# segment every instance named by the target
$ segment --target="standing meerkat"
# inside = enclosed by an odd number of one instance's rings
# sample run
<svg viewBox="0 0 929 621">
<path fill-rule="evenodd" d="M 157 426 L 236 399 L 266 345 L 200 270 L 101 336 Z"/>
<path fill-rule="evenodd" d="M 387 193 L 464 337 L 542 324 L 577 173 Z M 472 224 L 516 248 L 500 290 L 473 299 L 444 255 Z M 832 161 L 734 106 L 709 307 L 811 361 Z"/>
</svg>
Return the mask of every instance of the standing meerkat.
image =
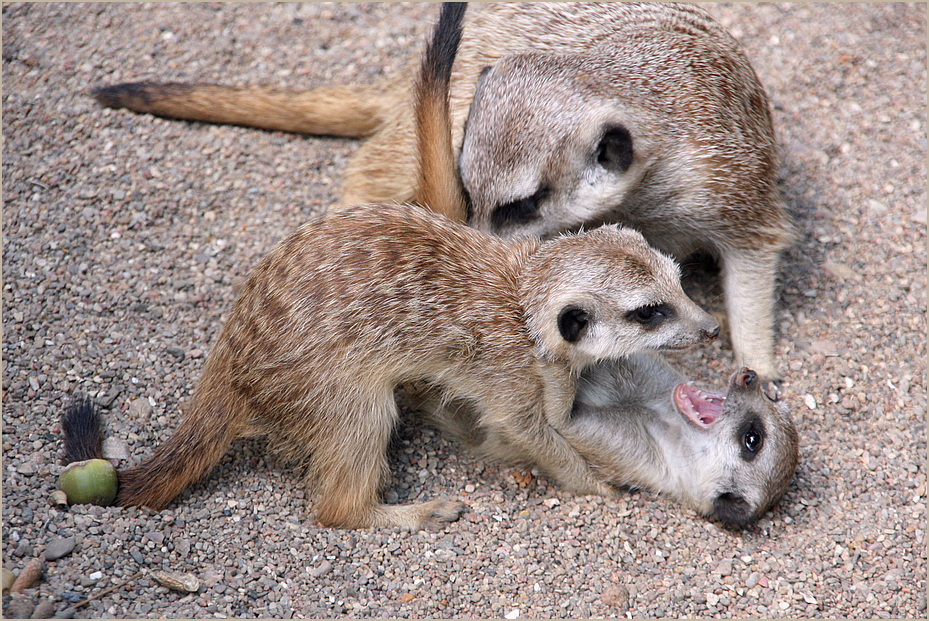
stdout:
<svg viewBox="0 0 929 621">
<path fill-rule="evenodd" d="M 578 373 L 593 362 L 650 349 L 677 348 L 714 338 L 719 324 L 683 294 L 677 263 L 649 246 L 639 232 L 611 225 L 546 241 L 531 239 L 508 241 L 476 231 L 418 206 L 382 204 L 350 207 L 313 220 L 282 241 L 250 273 L 211 352 L 187 413 L 174 433 L 145 462 L 119 473 L 117 504 L 161 508 L 215 466 L 235 438 L 262 434 L 283 458 L 307 467 L 307 482 L 318 491 L 314 509 L 322 525 L 345 527 L 393 526 L 419 528 L 458 518 L 462 504 L 441 499 L 410 505 L 382 504 L 380 494 L 387 470 L 386 448 L 399 414 L 393 391 L 401 384 L 420 381 L 438 390 L 444 400 L 475 403 L 476 422 L 486 433 L 523 450 L 561 486 L 586 493 L 609 493 L 609 485 L 598 479 L 586 460 L 559 432 L 570 423 Z M 438 208 L 451 207 L 434 201 L 456 200 L 454 191 L 434 184 L 456 184 L 451 146 L 447 98 L 448 78 L 458 39 L 463 6 L 444 7 L 433 40 L 424 57 L 416 105 L 424 170 L 433 170 L 417 193 L 422 201 Z M 86 427 L 69 420 L 63 427 L 66 438 Z"/>
<path fill-rule="evenodd" d="M 584 457 L 601 480 L 617 487 L 656 490 L 688 505 L 704 517 L 735 526 L 744 526 L 760 518 L 786 492 L 798 462 L 798 433 L 785 405 L 766 396 L 755 373 L 744 367 L 730 376 L 726 393 L 712 393 L 690 386 L 673 367 L 657 355 L 638 354 L 589 366 L 581 375 L 569 423 L 559 431 Z M 522 467 L 535 466 L 531 456 L 499 436 L 487 435 L 475 422 L 474 405 L 463 401 L 449 402 L 425 386 L 407 387 L 399 395 L 405 404 L 421 412 L 447 435 L 498 461 Z"/>
<path fill-rule="evenodd" d="M 611 221 L 639 228 L 651 244 L 681 260 L 698 251 L 711 254 L 719 263 L 736 366 L 752 366 L 765 381 L 779 376 L 774 354 L 774 314 L 776 275 L 780 253 L 795 238 L 794 228 L 776 184 L 776 142 L 766 94 L 740 45 L 700 7 L 654 3 L 509 3 L 477 5 L 466 20 L 460 51 L 452 71 L 450 99 L 454 149 L 470 205 L 451 205 L 444 214 L 505 238 L 528 234 L 546 237 Z M 126 84 L 94 89 L 95 97 L 106 105 L 170 117 L 314 134 L 368 137 L 345 171 L 343 204 L 413 200 L 419 175 L 416 151 L 415 88 L 408 72 L 377 85 L 324 87 L 306 91 L 199 84 Z"/>
</svg>

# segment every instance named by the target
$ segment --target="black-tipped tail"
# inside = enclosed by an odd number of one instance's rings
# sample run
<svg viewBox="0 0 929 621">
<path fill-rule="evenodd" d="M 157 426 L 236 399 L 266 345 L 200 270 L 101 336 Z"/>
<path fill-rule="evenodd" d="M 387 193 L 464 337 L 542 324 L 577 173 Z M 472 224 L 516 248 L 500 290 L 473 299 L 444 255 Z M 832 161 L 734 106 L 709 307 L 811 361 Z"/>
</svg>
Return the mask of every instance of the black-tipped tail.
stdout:
<svg viewBox="0 0 929 621">
<path fill-rule="evenodd" d="M 417 185 L 416 199 L 420 204 L 457 222 L 465 223 L 467 218 L 467 206 L 459 177 L 451 140 L 451 124 L 448 99 L 451 74 L 462 32 L 466 3 L 444 3 L 433 35 L 426 49 L 420 70 L 415 96 L 415 109 L 417 150 L 419 159 L 419 177 Z"/>
<path fill-rule="evenodd" d="M 172 83 L 150 83 L 138 82 L 136 83 L 126 83 L 109 86 L 95 87 L 90 90 L 90 94 L 102 105 L 112 108 L 126 108 L 140 112 L 150 112 L 156 114 L 167 114 L 159 108 L 159 102 L 177 99 L 182 100 L 189 97 L 204 86 L 196 84 Z"/>
<path fill-rule="evenodd" d="M 461 37 L 463 24 L 463 17 L 467 8 L 467 2 L 445 2 L 442 6 L 438 22 L 431 41 L 426 50 L 424 64 L 427 76 L 431 71 L 433 77 L 440 85 L 448 85 Z"/>
<path fill-rule="evenodd" d="M 85 397 L 76 397 L 61 416 L 61 431 L 64 447 L 64 456 L 63 461 L 65 465 L 78 461 L 102 458 L 102 448 L 103 440 L 102 419 L 92 400 Z"/>
</svg>

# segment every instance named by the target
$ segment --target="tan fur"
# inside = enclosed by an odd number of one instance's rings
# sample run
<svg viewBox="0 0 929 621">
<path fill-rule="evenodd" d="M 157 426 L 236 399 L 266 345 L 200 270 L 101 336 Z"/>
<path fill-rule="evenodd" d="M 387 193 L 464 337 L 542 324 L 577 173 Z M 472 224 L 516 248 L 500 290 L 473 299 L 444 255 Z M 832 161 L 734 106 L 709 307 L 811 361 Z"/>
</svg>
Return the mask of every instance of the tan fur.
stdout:
<svg viewBox="0 0 929 621">
<path fill-rule="evenodd" d="M 378 499 L 387 470 L 386 447 L 399 415 L 393 391 L 406 382 L 425 382 L 446 401 L 461 400 L 474 404 L 477 425 L 488 435 L 520 448 L 559 483 L 581 492 L 606 493 L 609 489 L 559 431 L 568 424 L 579 371 L 594 362 L 647 349 L 681 347 L 716 336 L 718 324 L 682 293 L 677 264 L 650 247 L 639 233 L 612 225 L 543 242 L 532 240 L 510 242 L 482 233 L 415 206 L 382 204 L 350 207 L 309 222 L 283 241 L 252 270 L 210 355 L 187 414 L 176 433 L 145 462 L 121 474 L 118 504 L 162 507 L 215 464 L 234 438 L 262 434 L 283 458 L 306 468 L 308 483 L 317 489 L 316 515 L 324 525 L 345 527 L 396 526 L 418 528 L 457 518 L 462 505 L 443 500 L 408 506 L 387 506 Z M 442 101 L 435 101 L 419 117 L 439 134 L 420 139 L 451 151 Z M 425 196 L 451 196 L 452 190 L 429 187 L 434 182 L 449 183 L 455 172 L 447 170 L 422 181 Z M 435 68 L 427 52 L 424 73 Z M 441 100 L 443 88 L 425 90 Z"/>
<path fill-rule="evenodd" d="M 736 366 L 749 365 L 767 380 L 779 376 L 774 357 L 774 294 L 779 254 L 795 238 L 792 225 L 776 186 L 776 146 L 767 96 L 739 45 L 702 9 L 688 5 L 603 3 L 475 4 L 466 20 L 463 42 L 453 72 L 450 97 L 453 140 L 471 205 L 470 225 L 500 235 L 550 235 L 604 222 L 618 222 L 641 229 L 651 244 L 681 260 L 698 249 L 712 254 L 720 263 Z M 343 204 L 413 200 L 419 176 L 413 103 L 417 98 L 408 73 L 366 89 L 341 91 L 325 88 L 271 99 L 258 89 L 224 91 L 215 87 L 195 87 L 189 95 L 152 97 L 142 103 L 113 96 L 105 103 L 170 116 L 322 134 L 370 136 L 345 171 Z M 606 170 L 595 161 L 604 127 L 618 124 L 630 131 L 634 156 L 629 169 Z M 530 222 L 494 222 L 493 215 L 502 204 L 534 196 L 544 186 L 548 191 Z M 444 213 L 463 222 L 468 212 L 460 205 Z M 366 111 L 347 120 L 342 110 L 361 105 Z M 493 67 L 483 81 L 478 76 L 486 67 Z"/>
<path fill-rule="evenodd" d="M 729 379 L 728 394 L 701 393 L 721 404 L 717 418 L 707 425 L 697 425 L 676 406 L 674 393 L 684 378 L 658 355 L 640 354 L 600 363 L 585 369 L 580 379 L 570 419 L 559 431 L 584 458 L 600 480 L 622 488 L 642 488 L 660 492 L 688 505 L 705 517 L 740 526 L 759 519 L 785 493 L 798 463 L 798 433 L 785 405 L 767 398 L 753 372 L 743 368 Z M 407 386 L 397 395 L 407 407 L 415 408 L 445 433 L 494 460 L 523 468 L 537 465 L 521 446 L 509 444 L 504 438 L 483 433 L 476 420 L 473 404 L 462 400 L 448 402 L 426 385 Z M 751 453 L 743 448 L 747 428 L 762 434 L 765 439 L 760 449 Z"/>
<path fill-rule="evenodd" d="M 392 391 L 403 382 L 424 381 L 449 398 L 476 403 L 480 425 L 489 434 L 530 454 L 535 462 L 566 488 L 592 493 L 608 491 L 559 431 L 569 422 L 577 372 L 590 363 L 648 348 L 681 347 L 704 339 L 716 329 L 715 321 L 686 298 L 678 283 L 675 264 L 649 247 L 637 232 L 609 227 L 545 242 L 505 242 L 412 206 L 375 205 L 347 209 L 307 224 L 273 250 L 251 273 L 212 351 L 184 422 L 151 459 L 122 476 L 119 504 L 143 504 L 159 509 L 216 463 L 232 439 L 250 433 L 265 434 L 284 459 L 307 465 L 319 496 L 316 514 L 325 525 L 358 527 L 391 525 L 417 527 L 458 514 L 453 504 L 444 501 L 410 509 L 382 506 L 377 499 L 386 471 L 386 445 L 398 415 Z M 559 314 L 566 306 L 587 308 L 591 323 L 577 342 L 567 342 L 558 331 Z M 673 309 L 674 318 L 649 328 L 627 318 L 628 313 L 660 301 Z"/>
</svg>

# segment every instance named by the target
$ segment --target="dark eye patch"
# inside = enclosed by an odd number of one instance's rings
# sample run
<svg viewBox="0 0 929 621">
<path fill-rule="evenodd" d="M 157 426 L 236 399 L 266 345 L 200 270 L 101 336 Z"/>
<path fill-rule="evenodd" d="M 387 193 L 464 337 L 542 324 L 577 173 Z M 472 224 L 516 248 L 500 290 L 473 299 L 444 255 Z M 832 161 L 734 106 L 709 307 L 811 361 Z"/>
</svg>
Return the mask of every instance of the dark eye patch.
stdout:
<svg viewBox="0 0 929 621">
<path fill-rule="evenodd" d="M 741 457 L 746 461 L 752 461 L 760 452 L 764 444 L 765 436 L 765 429 L 761 420 L 756 417 L 752 417 L 742 424 L 737 431 L 736 438 L 740 448 Z"/>
<path fill-rule="evenodd" d="M 674 309 L 668 305 L 659 303 L 660 304 L 649 305 L 643 306 L 628 312 L 625 317 L 631 321 L 641 324 L 643 327 L 651 329 L 656 328 L 668 319 L 674 318 Z"/>
<path fill-rule="evenodd" d="M 507 225 L 518 224 L 524 224 L 538 217 L 539 204 L 550 196 L 550 189 L 546 187 L 542 187 L 532 195 L 521 199 L 497 206 L 494 210 L 491 217 L 493 225 L 500 227 Z"/>
</svg>

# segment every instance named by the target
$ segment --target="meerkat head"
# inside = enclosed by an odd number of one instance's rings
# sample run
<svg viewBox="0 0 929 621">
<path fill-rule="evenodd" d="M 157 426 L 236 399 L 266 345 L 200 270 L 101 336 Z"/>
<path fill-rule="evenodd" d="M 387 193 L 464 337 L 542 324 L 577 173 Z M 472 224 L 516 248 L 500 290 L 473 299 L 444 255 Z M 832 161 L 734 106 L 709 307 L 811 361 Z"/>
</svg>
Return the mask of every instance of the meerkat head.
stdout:
<svg viewBox="0 0 929 621">
<path fill-rule="evenodd" d="M 677 385 L 673 395 L 674 404 L 686 421 L 684 439 L 681 443 L 689 457 L 688 462 L 677 466 L 696 478 L 685 487 L 700 512 L 707 517 L 715 518 L 726 524 L 740 526 L 753 522 L 763 515 L 786 491 L 798 463 L 798 433 L 785 405 L 768 397 L 754 371 L 744 367 L 731 376 L 727 395 L 704 392 L 686 384 Z"/>
<path fill-rule="evenodd" d="M 651 247 L 637 231 L 615 225 L 606 225 L 590 231 L 563 236 L 544 242 L 530 259 L 522 278 L 520 288 L 528 325 L 538 344 L 547 355 L 568 360 L 572 367 L 578 370 L 599 360 L 622 357 L 639 351 L 681 348 L 715 338 L 719 331 L 719 323 L 689 299 L 681 288 L 679 267 L 672 259 Z"/>
<path fill-rule="evenodd" d="M 729 378 L 727 393 L 713 393 L 682 382 L 683 378 L 663 357 L 641 354 L 588 367 L 581 375 L 567 435 L 599 469 L 605 478 L 618 487 L 642 487 L 665 493 L 693 507 L 700 515 L 733 526 L 744 526 L 763 516 L 787 490 L 798 463 L 798 433 L 784 403 L 772 400 L 764 391 L 756 373 L 744 367 Z"/>
<path fill-rule="evenodd" d="M 502 237 L 525 235 L 546 237 L 590 223 L 603 223 L 606 209 L 620 204 L 636 187 L 649 169 L 650 156 L 663 133 L 649 130 L 649 112 L 633 108 L 629 100 L 621 101 L 598 93 L 595 78 L 585 80 L 584 56 L 530 53 L 506 56 L 481 74 L 469 113 L 458 166 L 470 203 L 470 225 Z"/>
</svg>

